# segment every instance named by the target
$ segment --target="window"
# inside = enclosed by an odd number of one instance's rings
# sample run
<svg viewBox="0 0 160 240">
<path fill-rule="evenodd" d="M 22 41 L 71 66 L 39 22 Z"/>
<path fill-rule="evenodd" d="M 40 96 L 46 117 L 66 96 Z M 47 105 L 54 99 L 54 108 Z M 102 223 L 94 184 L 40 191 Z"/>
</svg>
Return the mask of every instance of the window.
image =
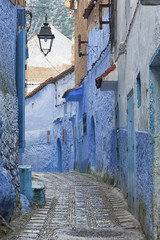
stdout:
<svg viewBox="0 0 160 240">
<path fill-rule="evenodd" d="M 87 132 L 87 116 L 85 112 L 83 115 L 83 134 L 86 134 Z"/>
</svg>

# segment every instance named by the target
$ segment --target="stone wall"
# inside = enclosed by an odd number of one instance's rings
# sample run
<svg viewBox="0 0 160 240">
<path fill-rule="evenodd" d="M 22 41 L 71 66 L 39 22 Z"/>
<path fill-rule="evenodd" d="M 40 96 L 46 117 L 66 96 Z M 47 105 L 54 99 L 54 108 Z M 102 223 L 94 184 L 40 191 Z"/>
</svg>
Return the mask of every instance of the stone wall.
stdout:
<svg viewBox="0 0 160 240">
<path fill-rule="evenodd" d="M 19 188 L 18 167 L 18 157 L 17 153 L 18 149 L 18 121 L 17 117 L 18 111 L 17 105 L 16 90 L 15 76 L 16 72 L 16 45 L 17 23 L 17 10 L 15 6 L 8 0 L 0 0 L 0 34 L 1 38 L 0 51 L 1 52 L 0 61 L 0 121 L 0 167 L 6 169 L 13 181 L 8 180 L 14 187 L 11 192 L 14 196 L 14 190 L 18 199 Z M 8 219 L 9 220 L 12 214 L 12 210 Z M 4 173 L 3 169 L 0 174 Z M 11 203 L 12 209 L 13 211 L 13 206 Z M 7 188 L 7 181 L 6 186 Z"/>
</svg>

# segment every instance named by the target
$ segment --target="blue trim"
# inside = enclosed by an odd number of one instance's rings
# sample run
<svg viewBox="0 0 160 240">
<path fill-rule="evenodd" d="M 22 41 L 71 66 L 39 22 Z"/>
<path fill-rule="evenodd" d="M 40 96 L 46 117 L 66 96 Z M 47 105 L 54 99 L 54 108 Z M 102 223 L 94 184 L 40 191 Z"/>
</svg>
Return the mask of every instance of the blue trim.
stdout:
<svg viewBox="0 0 160 240">
<path fill-rule="evenodd" d="M 65 96 L 65 98 L 67 102 L 76 101 L 80 101 L 83 96 L 83 86 L 80 87 L 70 92 L 67 92 Z"/>
<path fill-rule="evenodd" d="M 150 67 L 160 66 L 160 63 L 159 65 L 156 63 L 160 61 L 158 61 L 158 57 L 160 54 L 160 44 L 159 46 L 152 57 L 150 61 L 149 66 Z"/>
<path fill-rule="evenodd" d="M 26 55 L 25 59 L 27 60 L 29 57 L 29 52 L 27 47 L 26 46 L 25 52 L 26 54 L 24 55 Z"/>
<path fill-rule="evenodd" d="M 17 38 L 17 59 L 16 64 L 17 62 L 16 71 L 16 82 L 17 88 L 18 106 L 19 113 L 18 116 L 19 134 L 19 152 L 23 152 L 24 151 L 25 141 L 25 70 L 26 52 L 26 47 L 25 49 L 26 41 L 26 30 L 22 30 L 19 34 Z"/>
</svg>

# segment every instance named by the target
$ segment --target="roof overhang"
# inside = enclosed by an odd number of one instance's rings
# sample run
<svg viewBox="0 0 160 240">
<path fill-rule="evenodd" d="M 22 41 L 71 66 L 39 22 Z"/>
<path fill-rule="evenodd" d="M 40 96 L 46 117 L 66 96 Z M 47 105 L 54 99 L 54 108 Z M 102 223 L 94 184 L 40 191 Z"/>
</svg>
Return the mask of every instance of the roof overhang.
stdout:
<svg viewBox="0 0 160 240">
<path fill-rule="evenodd" d="M 141 4 L 144 5 L 160 5 L 160 0 L 140 0 Z"/>
<path fill-rule="evenodd" d="M 114 64 L 104 72 L 101 76 L 96 79 L 96 84 L 97 88 L 100 88 L 102 92 L 103 91 L 115 91 L 116 87 L 117 89 L 118 81 L 118 73 L 117 64 Z"/>
<path fill-rule="evenodd" d="M 63 97 L 68 102 L 79 102 L 83 96 L 83 86 L 76 88 L 67 90 L 64 94 Z"/>
</svg>

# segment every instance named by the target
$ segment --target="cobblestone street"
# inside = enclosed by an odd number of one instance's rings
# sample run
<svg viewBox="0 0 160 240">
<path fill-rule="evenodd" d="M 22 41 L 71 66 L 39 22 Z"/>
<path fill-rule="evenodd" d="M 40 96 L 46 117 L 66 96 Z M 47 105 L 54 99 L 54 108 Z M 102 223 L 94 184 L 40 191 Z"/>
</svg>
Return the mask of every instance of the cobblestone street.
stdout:
<svg viewBox="0 0 160 240">
<path fill-rule="evenodd" d="M 98 181 L 93 177 L 77 173 L 65 173 L 61 174 L 55 173 L 33 173 L 34 180 L 44 182 L 46 187 L 46 205 L 37 207 L 22 231 L 16 235 L 8 239 L 25 240 L 57 240 L 55 239 L 64 240 L 90 240 L 92 239 L 97 240 L 101 239 L 114 240 L 120 240 L 125 239 L 130 240 L 134 239 L 135 240 L 145 239 L 145 238 L 141 231 L 139 224 L 127 210 L 127 206 L 122 196 L 117 189 Z"/>
</svg>

